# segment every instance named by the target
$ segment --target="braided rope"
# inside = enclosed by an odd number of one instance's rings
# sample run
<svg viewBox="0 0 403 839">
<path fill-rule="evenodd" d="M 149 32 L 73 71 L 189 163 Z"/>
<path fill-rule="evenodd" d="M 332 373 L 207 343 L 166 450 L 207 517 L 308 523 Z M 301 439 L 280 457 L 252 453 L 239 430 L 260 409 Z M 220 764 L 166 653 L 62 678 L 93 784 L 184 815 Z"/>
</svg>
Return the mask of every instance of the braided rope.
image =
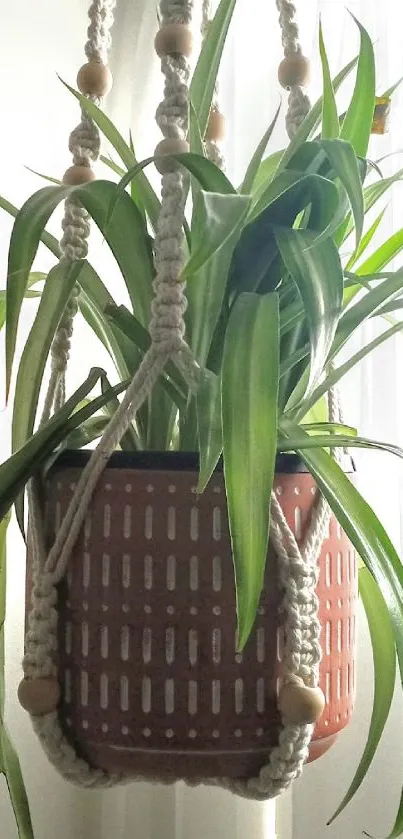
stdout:
<svg viewBox="0 0 403 839">
<path fill-rule="evenodd" d="M 155 243 L 156 274 L 150 331 L 152 342 L 120 405 L 83 472 L 50 552 L 46 553 L 41 510 L 34 481 L 29 488 L 30 544 L 33 560 L 32 610 L 29 616 L 24 669 L 26 679 L 39 679 L 57 675 L 54 660 L 57 647 L 57 585 L 63 577 L 97 482 L 107 462 L 170 358 L 177 363 L 192 389 L 197 386 L 199 370 L 184 339 L 184 316 L 186 305 L 183 284 L 178 281 L 183 264 L 182 247 L 185 186 L 181 169 L 174 163 L 163 173 L 161 210 Z M 278 560 L 279 583 L 283 591 L 282 606 L 285 616 L 284 680 L 314 687 L 318 682 L 320 656 L 318 603 L 315 591 L 317 580 L 317 558 L 329 524 L 330 510 L 320 496 L 304 542 L 300 549 L 286 521 L 276 494 L 271 493 L 271 538 Z M 271 750 L 268 763 L 255 778 L 244 781 L 222 778 L 206 781 L 250 798 L 261 800 L 280 794 L 299 775 L 306 760 L 313 725 L 292 725 L 284 718 L 278 745 Z M 84 787 L 105 787 L 135 779 L 124 777 L 93 769 L 77 755 L 65 738 L 56 711 L 33 719 L 34 727 L 51 761 L 66 779 Z M 189 65 L 184 56 L 162 57 L 161 66 L 165 78 L 164 97 L 157 110 L 157 121 L 165 138 L 185 139 L 187 133 Z M 43 414 L 51 411 L 53 402 L 64 399 L 64 378 L 77 299 L 76 293 L 61 323 L 52 350 L 51 382 Z M 80 259 L 87 253 L 88 218 L 77 204 L 67 202 L 61 251 L 63 259 Z M 104 58 L 107 41 L 106 22 L 111 22 L 112 2 L 93 2 L 88 55 Z M 72 146 L 76 161 L 90 161 L 99 152 L 99 139 L 92 135 L 88 121 L 82 122 L 80 131 L 75 130 Z M 193 0 L 161 0 L 161 23 L 190 23 L 193 7 Z M 291 26 L 289 21 L 286 49 L 297 43 L 297 32 Z M 204 26 L 209 24 L 210 4 L 203 1 Z M 211 147 L 205 150 L 214 159 L 215 149 Z M 334 413 L 334 405 L 329 403 L 330 413 Z"/>
<path fill-rule="evenodd" d="M 277 7 L 279 12 L 279 20 L 282 36 L 282 41 L 285 57 L 301 54 L 301 48 L 299 40 L 299 31 L 297 23 L 295 19 L 296 13 L 296 8 L 294 3 L 289 0 L 276 0 Z M 290 139 L 294 136 L 299 127 L 309 112 L 310 108 L 310 100 L 300 85 L 292 85 L 290 89 L 286 119 L 286 127 Z"/>
<path fill-rule="evenodd" d="M 51 369 L 49 385 L 42 417 L 43 422 L 48 419 L 53 409 L 58 410 L 65 400 L 65 378 L 72 338 L 74 318 L 78 310 L 79 287 L 75 286 L 57 330 L 51 348 Z M 63 235 L 59 244 L 61 261 L 72 262 L 86 258 L 88 250 L 87 242 L 90 232 L 90 216 L 72 195 L 65 202 L 64 217 L 62 223 Z M 87 59 L 105 64 L 111 41 L 110 30 L 113 23 L 113 10 L 117 0 L 92 0 L 88 11 L 89 25 L 87 32 L 88 38 L 84 49 Z M 100 151 L 100 133 L 98 127 L 83 107 L 80 122 L 70 134 L 68 147 L 72 157 L 73 165 L 90 167 L 98 159 Z M 86 97 L 98 105 L 102 102 L 100 97 L 90 95 Z"/>
</svg>

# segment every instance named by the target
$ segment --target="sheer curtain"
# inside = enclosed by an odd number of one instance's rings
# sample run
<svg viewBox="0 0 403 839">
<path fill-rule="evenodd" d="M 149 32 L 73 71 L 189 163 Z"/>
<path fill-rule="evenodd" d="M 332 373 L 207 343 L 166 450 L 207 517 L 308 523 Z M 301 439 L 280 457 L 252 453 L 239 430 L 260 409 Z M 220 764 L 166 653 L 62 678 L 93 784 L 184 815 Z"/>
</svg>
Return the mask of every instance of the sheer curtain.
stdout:
<svg viewBox="0 0 403 839">
<path fill-rule="evenodd" d="M 7 644 L 8 695 L 7 715 L 25 775 L 38 839 L 74 839 L 132 838 L 136 831 L 150 839 L 244 839 L 305 839 L 325 835 L 324 827 L 355 769 L 365 739 L 371 705 L 371 662 L 364 624 L 360 640 L 361 676 L 355 721 L 331 753 L 316 765 L 307 767 L 303 779 L 294 787 L 292 819 L 289 796 L 277 805 L 277 827 L 274 806 L 248 803 L 217 790 L 172 788 L 140 784 L 102 794 L 77 791 L 61 781 L 48 765 L 35 740 L 28 720 L 16 704 L 15 694 L 20 675 L 23 627 L 24 550 L 15 528 L 11 531 L 9 559 Z M 82 46 L 85 35 L 87 0 L 74 0 L 56 4 L 50 0 L 16 0 L 8 6 L 0 33 L 0 77 L 2 81 L 3 128 L 0 137 L 0 192 L 17 204 L 43 183 L 22 168 L 24 164 L 56 177 L 68 165 L 67 136 L 77 119 L 76 104 L 58 83 L 56 72 L 72 84 L 82 59 Z M 221 76 L 222 109 L 228 118 L 226 154 L 229 177 L 240 181 L 248 159 L 274 113 L 281 96 L 276 78 L 281 52 L 275 0 L 238 0 Z M 109 113 L 127 137 L 130 128 L 139 159 L 151 153 L 158 136 L 152 117 L 161 91 L 158 63 L 151 46 L 158 22 L 155 0 L 118 0 L 112 57 L 115 85 L 108 102 Z M 402 349 L 399 339 L 385 346 L 349 378 L 344 388 L 346 419 L 371 436 L 399 441 L 401 408 L 398 384 L 401 377 Z M 331 839 L 359 836 L 363 828 L 386 835 L 382 814 L 398 800 L 398 767 L 402 756 L 393 739 L 401 709 L 397 703 L 389 730 L 368 781 L 349 811 L 325 833 Z M 317 59 L 317 17 L 322 16 L 332 70 L 336 72 L 357 49 L 357 32 L 340 0 L 297 1 L 304 52 L 315 57 L 312 98 L 320 91 L 320 73 Z M 380 93 L 403 74 L 403 56 L 399 39 L 398 0 L 348 0 L 348 8 L 370 29 L 377 51 Z M 399 549 L 401 544 L 400 511 L 401 471 L 390 458 L 361 454 L 357 459 L 360 486 L 389 529 Z M 82 351 L 84 345 L 88 364 L 108 365 L 78 320 L 77 339 L 71 367 L 71 386 L 82 376 Z M 403 100 L 398 94 L 390 135 L 373 141 L 373 159 L 400 148 L 399 130 Z M 17 838 L 5 791 L 0 785 L 0 814 L 4 839 Z M 386 238 L 388 226 L 397 229 L 402 201 L 398 186 L 382 228 Z M 115 266 L 100 242 L 97 257 L 102 275 L 116 283 Z M 10 223 L 0 215 L 0 266 L 5 266 Z M 1 459 L 7 456 L 10 416 L 4 410 L 0 415 Z M 272 149 L 285 143 L 284 125 L 280 120 L 272 142 Z M 24 327 L 27 333 L 35 308 L 33 300 L 26 308 Z M 42 270 L 51 264 L 45 251 L 36 264 Z M 4 287 L 5 268 L 1 268 L 0 287 Z M 370 339 L 373 326 L 366 328 L 365 340 Z M 52 225 L 58 234 L 58 219 Z"/>
</svg>

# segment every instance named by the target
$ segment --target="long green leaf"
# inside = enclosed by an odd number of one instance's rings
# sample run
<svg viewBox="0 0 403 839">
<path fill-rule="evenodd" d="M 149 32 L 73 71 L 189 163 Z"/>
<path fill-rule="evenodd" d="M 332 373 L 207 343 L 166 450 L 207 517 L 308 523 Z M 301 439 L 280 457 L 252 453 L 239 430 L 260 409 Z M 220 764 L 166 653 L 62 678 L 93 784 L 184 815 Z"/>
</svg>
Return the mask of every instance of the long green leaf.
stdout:
<svg viewBox="0 0 403 839">
<path fill-rule="evenodd" d="M 341 128 L 340 136 L 351 143 L 357 155 L 365 158 L 367 153 L 369 140 L 371 134 L 375 102 L 375 62 L 373 46 L 370 37 L 365 29 L 353 15 L 352 16 L 360 31 L 360 49 L 355 87 L 352 98 Z"/>
<path fill-rule="evenodd" d="M 334 358 L 348 339 L 353 333 L 365 320 L 373 315 L 386 303 L 397 297 L 403 289 L 403 268 L 393 273 L 385 275 L 385 279 L 347 310 L 340 319 L 335 338 L 328 359 L 329 363 Z M 366 278 L 370 280 L 374 278 L 372 274 Z"/>
<path fill-rule="evenodd" d="M 382 271 L 403 249 L 403 227 L 390 236 L 364 263 L 363 263 L 356 269 L 356 273 L 360 276 L 364 276 Z"/>
<path fill-rule="evenodd" d="M 402 836 L 403 832 L 403 791 L 400 799 L 398 812 L 394 826 L 392 830 L 387 839 L 398 839 Z M 365 832 L 364 835 L 369 836 Z"/>
<path fill-rule="evenodd" d="M 22 354 L 17 376 L 15 392 L 12 429 L 12 451 L 16 451 L 31 437 L 35 421 L 43 375 L 51 344 L 57 327 L 73 288 L 78 279 L 81 268 L 81 263 L 69 263 L 61 262 L 49 272 L 41 297 L 37 313 Z"/>
<path fill-rule="evenodd" d="M 236 4 L 236 0 L 221 0 L 214 17 L 209 27 L 208 33 L 204 41 L 192 79 L 190 87 L 190 96 L 198 121 L 202 137 L 205 133 L 211 106 L 214 90 L 223 50 L 233 12 Z"/>
<path fill-rule="evenodd" d="M 352 255 L 346 264 L 345 269 L 348 271 L 352 269 L 356 263 L 363 255 L 371 243 L 384 217 L 386 209 L 384 208 L 371 225 L 362 237 L 359 246 Z M 346 294 L 349 290 L 345 288 L 344 299 L 344 304 L 349 303 L 354 295 Z"/>
<path fill-rule="evenodd" d="M 320 434 L 306 435 L 301 425 L 300 430 L 288 431 L 286 439 L 279 435 L 278 450 L 282 452 L 311 449 L 331 449 L 339 447 L 360 448 L 382 451 L 395 455 L 403 460 L 403 449 L 393 444 L 386 443 L 382 441 L 373 440 L 369 438 L 340 433 L 334 434 Z M 281 420 L 279 426 L 281 431 L 283 427 Z"/>
<path fill-rule="evenodd" d="M 364 199 L 359 167 L 357 157 L 351 144 L 342 140 L 322 140 L 321 145 L 325 152 L 336 174 L 339 178 L 348 196 L 351 206 L 355 223 L 356 237 L 356 247 L 358 248 L 362 234 L 364 219 Z"/>
<path fill-rule="evenodd" d="M 245 195 L 231 194 L 224 195 L 217 193 L 206 192 L 202 189 L 197 197 L 199 207 L 195 215 L 198 221 L 196 229 L 192 230 L 192 247 L 190 257 L 182 272 L 182 279 L 191 277 L 207 264 L 212 257 L 228 244 L 229 240 L 233 238 L 242 227 L 246 219 L 250 206 L 251 201 L 250 197 Z"/>
<path fill-rule="evenodd" d="M 125 166 L 129 169 L 137 166 L 137 160 L 134 153 L 127 144 L 109 118 L 89 99 L 71 87 L 61 79 L 60 79 L 64 85 L 79 102 L 82 107 L 92 118 L 99 128 L 102 133 L 115 149 Z M 154 232 L 157 228 L 158 219 L 160 207 L 160 202 L 156 194 L 143 171 L 140 170 L 137 178 L 137 202 L 140 210 L 144 207 Z"/>
<path fill-rule="evenodd" d="M 279 339 L 278 295 L 274 294 L 265 295 L 243 294 L 238 299 L 231 313 L 225 339 L 222 369 L 222 415 L 224 471 L 236 582 L 239 648 L 244 648 L 254 622 L 262 587 L 267 554 L 270 512 L 269 500 L 273 481 L 276 454 Z"/>
<path fill-rule="evenodd" d="M 133 344 L 121 332 L 116 330 L 107 317 L 105 311 L 108 306 L 116 305 L 115 301 L 98 275 L 90 264 L 84 261 L 79 276 L 79 284 L 80 288 L 79 303 L 81 312 L 92 330 L 107 350 L 111 357 L 121 380 L 128 378 L 133 375 L 139 364 L 140 356 Z"/>
<path fill-rule="evenodd" d="M 87 210 L 100 230 L 112 251 L 120 267 L 136 315 L 143 325 L 148 324 L 150 312 L 154 274 L 152 243 L 147 231 L 142 215 L 127 193 L 122 192 L 116 203 L 113 217 L 108 221 L 109 207 L 118 190 L 117 184 L 107 181 L 96 181 L 76 190 L 77 198 Z"/>
<path fill-rule="evenodd" d="M 325 240 L 320 245 L 315 244 L 313 234 L 308 231 L 275 229 L 275 237 L 283 260 L 297 287 L 303 302 L 310 335 L 311 353 L 310 375 L 307 388 L 308 392 L 313 388 L 321 374 L 334 338 L 342 306 L 343 284 L 343 275 L 339 255 L 336 247 L 331 239 Z"/>
<path fill-rule="evenodd" d="M 322 449 L 304 449 L 299 452 L 341 525 L 377 583 L 385 600 L 394 630 L 395 640 L 400 666 L 403 667 L 403 565 L 387 534 L 373 511 L 356 489 L 333 458 Z"/>
<path fill-rule="evenodd" d="M 249 194 L 253 192 L 255 180 L 258 172 L 261 166 L 263 155 L 269 142 L 275 128 L 281 108 L 281 103 L 280 103 L 273 119 L 258 145 L 249 163 L 240 191 L 243 194 Z"/>
<path fill-rule="evenodd" d="M 203 156 L 189 152 L 180 154 L 174 156 L 196 179 L 202 188 L 207 191 L 223 194 L 236 194 L 236 190 L 223 172 L 213 163 Z M 129 183 L 139 176 L 140 172 L 154 161 L 155 157 L 149 157 L 129 169 L 119 183 L 116 195 L 109 208 L 108 219 L 112 216 L 116 202 L 121 192 L 123 192 Z"/>
<path fill-rule="evenodd" d="M 109 420 L 108 416 L 96 416 L 90 418 L 84 422 L 67 437 L 65 443 L 65 448 L 75 450 L 80 449 L 90 444 L 101 436 L 108 424 Z M 132 446 L 131 451 L 135 450 L 137 446 Z"/>
<path fill-rule="evenodd" d="M 309 397 L 305 402 L 299 413 L 301 415 L 311 408 L 317 401 L 322 396 L 338 383 L 348 372 L 368 355 L 383 343 L 388 340 L 403 329 L 403 321 L 395 324 L 380 335 L 376 336 L 373 340 L 347 359 L 347 361 L 332 370 Z"/>
<path fill-rule="evenodd" d="M 297 150 L 317 128 L 321 119 L 323 104 L 323 97 L 320 97 L 310 110 L 307 116 L 300 126 L 295 135 L 287 147 L 279 163 L 278 172 L 286 168 Z M 346 65 L 333 80 L 333 88 L 335 93 L 357 64 L 358 58 L 355 58 Z"/>
<path fill-rule="evenodd" d="M 325 45 L 323 37 L 323 31 L 321 21 L 319 27 L 319 45 L 322 68 L 323 84 L 322 126 L 322 135 L 322 139 L 339 138 L 340 126 L 337 108 Z"/>
<path fill-rule="evenodd" d="M 18 831 L 19 839 L 34 839 L 33 825 L 31 819 L 28 800 L 23 780 L 19 759 L 8 734 L 7 730 L 4 726 L 0 728 L 0 759 L 3 763 L 5 776 L 9 794 L 13 809 Z"/>
<path fill-rule="evenodd" d="M 0 773 L 5 775 L 7 785 L 18 831 L 19 839 L 34 839 L 33 831 L 28 802 L 20 767 L 16 753 L 4 724 L 5 676 L 4 641 L 4 629 L 6 598 L 6 542 L 7 530 L 10 516 L 6 515 L 0 523 Z"/>
<path fill-rule="evenodd" d="M 361 597 L 365 610 L 371 637 L 374 671 L 374 693 L 372 713 L 368 737 L 364 751 L 352 782 L 343 800 L 328 823 L 331 824 L 350 802 L 365 778 L 374 757 L 388 717 L 394 692 L 396 672 L 396 657 L 393 630 L 385 601 L 377 584 L 367 568 L 361 568 L 359 572 L 359 586 Z"/>
<path fill-rule="evenodd" d="M 0 731 L 4 721 L 5 693 L 5 679 L 4 642 L 4 628 L 6 609 L 6 546 L 7 530 L 10 519 L 10 513 L 0 522 Z M 0 774 L 3 770 L 2 758 L 0 754 Z"/>
<path fill-rule="evenodd" d="M 207 485 L 221 455 L 223 446 L 222 435 L 221 408 L 221 378 L 207 370 L 197 394 L 197 418 L 200 459 L 200 466 L 198 484 L 198 492 L 202 493 Z"/>
<path fill-rule="evenodd" d="M 7 296 L 6 349 L 6 389 L 8 394 L 11 377 L 20 312 L 27 285 L 29 275 L 45 225 L 58 204 L 71 192 L 71 187 L 45 187 L 33 195 L 24 205 L 18 213 L 11 235 L 8 259 Z"/>
<path fill-rule="evenodd" d="M 111 394 L 106 393 L 94 399 L 79 410 L 75 410 L 90 392 L 105 373 L 102 369 L 94 368 L 85 381 L 43 428 L 38 430 L 19 450 L 0 466 L 0 520 L 4 517 L 33 474 L 42 467 L 47 458 L 54 454 L 55 449 L 66 439 L 71 432 L 104 406 L 113 396 L 117 395 L 126 389 L 131 381 L 127 380 L 113 387 Z"/>
<path fill-rule="evenodd" d="M 253 185 L 253 204 L 258 201 L 262 192 L 267 188 L 273 179 L 277 171 L 280 162 L 284 154 L 284 149 L 280 149 L 270 155 L 262 161 L 256 173 Z"/>
</svg>

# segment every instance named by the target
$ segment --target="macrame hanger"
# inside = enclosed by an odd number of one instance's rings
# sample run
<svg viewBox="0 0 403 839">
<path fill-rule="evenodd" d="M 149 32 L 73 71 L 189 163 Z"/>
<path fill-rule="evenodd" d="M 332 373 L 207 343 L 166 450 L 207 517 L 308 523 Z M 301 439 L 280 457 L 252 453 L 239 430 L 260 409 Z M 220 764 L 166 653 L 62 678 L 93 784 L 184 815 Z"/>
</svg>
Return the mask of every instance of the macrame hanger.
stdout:
<svg viewBox="0 0 403 839">
<path fill-rule="evenodd" d="M 163 99 L 155 114 L 164 138 L 156 148 L 156 165 L 162 176 L 162 201 L 155 242 L 156 274 L 150 326 L 151 345 L 100 441 L 81 475 L 50 552 L 46 554 L 40 505 L 34 481 L 29 488 L 30 542 L 33 559 L 32 609 L 29 616 L 23 679 L 19 690 L 20 702 L 31 714 L 34 727 L 51 761 L 66 778 L 81 786 L 101 787 L 132 780 L 91 768 L 66 740 L 57 713 L 59 694 L 55 661 L 57 646 L 57 585 L 64 575 L 97 482 L 108 461 L 169 359 L 176 363 L 192 389 L 197 387 L 200 371 L 184 338 L 184 315 L 186 304 L 183 283 L 179 281 L 183 265 L 182 247 L 185 189 L 184 174 L 171 155 L 187 151 L 189 62 L 193 0 L 160 0 L 161 27 L 155 43 L 165 81 Z M 320 702 L 322 697 L 317 690 L 320 656 L 318 606 L 316 592 L 318 555 L 329 524 L 329 509 L 320 495 L 304 543 L 300 548 L 285 519 L 277 497 L 273 492 L 271 500 L 272 520 L 270 538 L 278 559 L 279 584 L 283 592 L 282 606 L 285 640 L 283 667 L 283 684 L 278 701 L 282 722 L 277 745 L 268 755 L 268 761 L 257 777 L 245 781 L 224 778 L 210 779 L 207 783 L 224 787 L 246 797 L 263 800 L 279 794 L 300 774 L 308 755 L 308 748 L 314 725 L 301 711 L 315 697 Z M 107 74 L 105 65 L 113 5 L 112 0 L 93 0 L 89 13 L 91 22 L 86 50 L 91 71 L 82 69 L 82 90 L 99 102 L 101 79 L 106 83 Z M 64 378 L 77 300 L 76 290 L 71 305 L 61 323 L 53 345 L 50 383 L 44 415 L 64 399 Z M 81 183 L 92 178 L 90 164 L 99 154 L 99 135 L 91 120 L 84 113 L 80 125 L 72 134 L 71 144 L 74 164 L 64 177 L 66 183 Z M 61 258 L 72 261 L 86 257 L 89 230 L 88 217 L 72 196 L 66 204 Z M 293 5 L 286 0 L 278 1 L 287 56 L 300 54 Z M 206 144 L 206 151 L 213 160 L 221 159 L 218 145 L 223 133 L 223 118 L 214 119 L 219 110 L 215 97 Z M 308 101 L 298 84 L 291 83 L 288 128 L 292 132 Z M 203 1 L 203 25 L 205 32 L 210 18 L 210 5 Z M 297 700 L 297 715 L 290 712 L 290 697 Z M 94 72 L 98 84 L 89 84 Z M 210 128 L 213 120 L 220 130 Z"/>
</svg>

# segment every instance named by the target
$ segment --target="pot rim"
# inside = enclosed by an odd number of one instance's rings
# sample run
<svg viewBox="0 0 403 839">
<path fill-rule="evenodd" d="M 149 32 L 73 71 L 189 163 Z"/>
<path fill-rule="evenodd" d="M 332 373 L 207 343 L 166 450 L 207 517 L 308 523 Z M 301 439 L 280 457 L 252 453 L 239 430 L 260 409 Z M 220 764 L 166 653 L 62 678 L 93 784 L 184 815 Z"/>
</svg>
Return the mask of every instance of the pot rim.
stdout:
<svg viewBox="0 0 403 839">
<path fill-rule="evenodd" d="M 184 471 L 199 472 L 199 452 L 169 451 L 141 451 L 137 452 L 117 451 L 112 454 L 108 461 L 106 468 L 121 469 L 132 469 L 148 471 L 168 471 L 177 472 Z M 80 450 L 66 449 L 59 454 L 46 473 L 48 478 L 57 470 L 70 468 L 78 468 L 83 469 L 88 462 L 91 455 L 91 450 Z M 284 474 L 309 474 L 309 470 L 298 455 L 291 453 L 282 453 L 277 455 L 275 473 L 279 475 Z M 216 466 L 216 472 L 222 473 L 223 469 L 222 457 Z M 355 471 L 353 461 L 350 470 L 346 470 L 348 475 Z"/>
</svg>

